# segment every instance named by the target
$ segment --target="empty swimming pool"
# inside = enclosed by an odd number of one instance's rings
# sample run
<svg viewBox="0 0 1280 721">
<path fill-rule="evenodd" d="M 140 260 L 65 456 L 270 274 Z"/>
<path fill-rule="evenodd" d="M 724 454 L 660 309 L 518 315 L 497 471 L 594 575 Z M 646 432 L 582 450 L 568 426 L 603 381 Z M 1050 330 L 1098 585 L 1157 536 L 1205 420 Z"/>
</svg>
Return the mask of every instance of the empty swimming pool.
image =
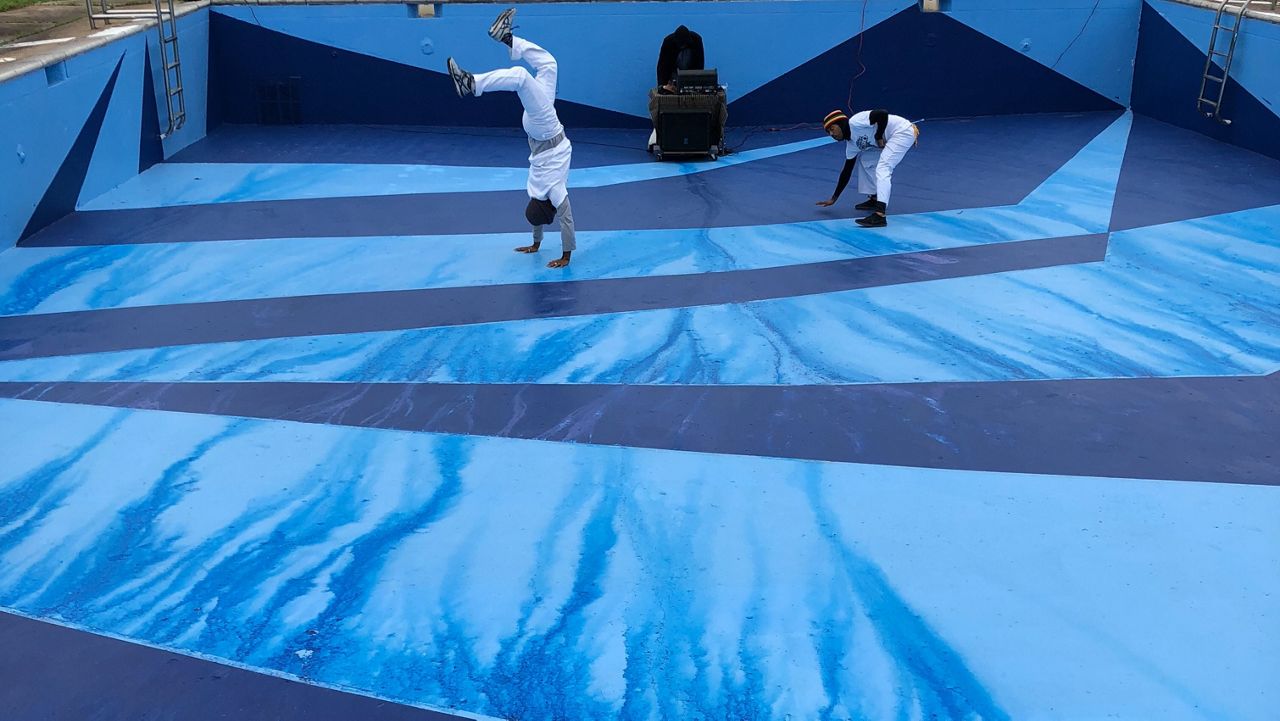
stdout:
<svg viewBox="0 0 1280 721">
<path fill-rule="evenodd" d="M 100 718 L 899 719 L 1269 719 L 1280 661 L 1280 461 L 1280 165 L 1267 134 L 1280 126 L 1244 56 L 1230 95 L 1233 126 L 1163 108 L 1168 94 L 1199 83 L 1205 10 L 1164 0 L 1128 1 L 927 12 L 911 1 L 525 4 L 518 25 L 560 58 L 560 115 L 573 145 L 572 194 L 579 247 L 567 269 L 546 268 L 559 242 L 525 256 L 528 144 L 512 97 L 457 98 L 443 65 L 450 55 L 487 67 L 510 62 L 485 32 L 501 5 L 203 5 L 180 17 L 190 118 L 166 139 L 154 36 L 130 33 L 68 59 L 66 78 L 26 73 L 0 83 L 0 102 L 25 158 L 0 172 L 11 185 L 0 270 L 0 616 L 6 718 Z M 660 39 L 682 21 L 703 34 L 731 98 L 724 158 L 660 164 L 648 154 L 645 97 Z M 884 106 L 917 122 L 921 138 L 896 171 L 887 228 L 858 228 L 856 187 L 825 209 L 845 157 L 819 125 L 851 92 L 856 110 Z M 1256 17 L 1259 38 L 1280 34 Z"/>
</svg>

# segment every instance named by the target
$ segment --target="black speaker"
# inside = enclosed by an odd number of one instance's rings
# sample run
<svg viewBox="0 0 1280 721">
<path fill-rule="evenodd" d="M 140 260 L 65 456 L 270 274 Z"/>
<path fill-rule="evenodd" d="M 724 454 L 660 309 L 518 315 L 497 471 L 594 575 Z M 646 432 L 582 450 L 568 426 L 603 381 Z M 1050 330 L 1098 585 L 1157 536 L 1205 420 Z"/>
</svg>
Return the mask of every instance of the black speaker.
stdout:
<svg viewBox="0 0 1280 721">
<path fill-rule="evenodd" d="M 715 92 L 719 86 L 717 69 L 677 70 L 676 84 L 678 93 L 704 93 Z"/>
<path fill-rule="evenodd" d="M 663 110 L 659 117 L 658 139 L 661 150 L 670 153 L 707 153 L 712 146 L 712 114 L 703 110 Z"/>
</svg>

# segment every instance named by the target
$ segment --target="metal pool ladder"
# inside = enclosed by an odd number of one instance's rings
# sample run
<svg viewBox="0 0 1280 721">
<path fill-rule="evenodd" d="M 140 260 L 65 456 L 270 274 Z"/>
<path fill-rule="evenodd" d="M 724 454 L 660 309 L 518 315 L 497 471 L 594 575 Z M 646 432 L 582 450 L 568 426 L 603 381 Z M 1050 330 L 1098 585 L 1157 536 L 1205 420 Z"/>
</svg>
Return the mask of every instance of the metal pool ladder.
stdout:
<svg viewBox="0 0 1280 721">
<path fill-rule="evenodd" d="M 155 19 L 157 26 L 165 101 L 168 118 L 167 125 L 160 135 L 161 139 L 167 138 L 185 125 L 186 113 L 174 0 L 153 0 L 154 8 L 145 10 L 112 9 L 107 0 L 98 0 L 98 7 L 95 12 L 94 0 L 85 0 L 91 28 L 96 29 L 98 20 L 109 22 L 118 19 Z"/>
<path fill-rule="evenodd" d="M 1232 121 L 1221 115 L 1226 86 L 1241 28 L 1251 0 L 1221 0 L 1213 23 L 1202 81 L 1197 102 L 1197 109 L 1207 117 L 1216 120 L 1225 125 L 1229 125 Z M 1226 52 L 1218 51 L 1219 35 L 1223 30 L 1229 33 L 1229 44 Z M 1224 58 L 1221 76 L 1213 74 L 1215 67 L 1215 57 Z M 1222 24 L 1224 16 L 1235 18 L 1234 23 L 1229 25 Z"/>
</svg>

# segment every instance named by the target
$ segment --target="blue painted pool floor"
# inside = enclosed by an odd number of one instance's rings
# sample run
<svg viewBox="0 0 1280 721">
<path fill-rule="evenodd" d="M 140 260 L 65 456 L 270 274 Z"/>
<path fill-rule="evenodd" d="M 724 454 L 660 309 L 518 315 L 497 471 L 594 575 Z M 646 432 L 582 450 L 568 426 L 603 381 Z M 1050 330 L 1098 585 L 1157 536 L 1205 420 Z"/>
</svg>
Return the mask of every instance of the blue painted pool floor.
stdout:
<svg viewBox="0 0 1280 721">
<path fill-rule="evenodd" d="M 567 271 L 548 270 L 555 233 L 539 259 L 510 252 L 524 241 L 524 139 L 512 131 L 463 129 L 230 127 L 98 198 L 0 257 L 0 593 L 0 608 L 94 634 L 410 706 L 502 719 L 1083 719 L 1270 719 L 1280 660 L 1280 460 L 1280 163 L 1127 112 L 931 121 L 896 175 L 890 226 L 874 231 L 854 226 L 856 192 L 824 210 L 844 153 L 810 129 L 730 133 L 738 151 L 716 162 L 653 164 L 637 131 L 576 131 L 572 190 L 581 246 Z"/>
</svg>

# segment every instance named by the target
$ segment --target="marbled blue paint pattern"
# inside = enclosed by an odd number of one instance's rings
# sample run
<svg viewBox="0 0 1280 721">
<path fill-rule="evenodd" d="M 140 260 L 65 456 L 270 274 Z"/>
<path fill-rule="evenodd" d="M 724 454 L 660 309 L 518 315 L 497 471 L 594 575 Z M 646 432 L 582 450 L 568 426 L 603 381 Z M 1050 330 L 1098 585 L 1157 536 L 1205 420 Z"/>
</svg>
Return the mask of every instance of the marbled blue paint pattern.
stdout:
<svg viewBox="0 0 1280 721">
<path fill-rule="evenodd" d="M 1123 116 L 1018 205 L 916 214 L 900 217 L 888 228 L 868 234 L 845 220 L 702 229 L 581 232 L 579 240 L 592 261 L 555 272 L 504 251 L 528 241 L 524 234 L 349 238 L 258 239 L 209 243 L 118 245 L 77 248 L 29 248 L 0 264 L 0 315 L 8 315 L 251 298 L 560 280 L 687 274 L 769 267 L 942 248 L 1103 232 L 1106 228 L 1130 117 Z M 139 177 L 137 183 L 170 167 L 163 164 Z M 627 166 L 583 170 L 623 173 Z M 733 157 L 740 163 L 754 158 L 749 151 Z M 697 173 L 699 165 L 669 167 Z M 1089 188 L 1088 195 L 1072 196 L 1080 188 Z M 479 168 L 471 171 L 504 172 L 500 169 Z"/>
<path fill-rule="evenodd" d="M 1129 652 L 1158 624 L 1198 627 L 1198 609 L 1180 603 L 1150 603 L 1151 593 L 1211 571 L 1223 581 L 1212 601 L 1238 610 L 1204 649 L 1259 648 L 1277 627 L 1263 595 L 1280 591 L 1274 574 L 1247 588 L 1227 581 L 1255 558 L 1277 559 L 1266 534 L 1280 511 L 1280 494 L 1269 488 L 957 473 L 418 434 L 5 401 L 0 406 L 19 429 L 1 441 L 10 468 L 0 493 L 5 522 L 0 540 L 0 604 L 30 613 L 409 701 L 511 718 L 1019 718 L 1057 703 L 1068 719 L 1088 711 L 1069 687 L 1042 682 L 1038 664 L 1061 667 L 1086 650 L 1092 663 L 1070 671 L 1099 696 L 1093 709 L 1191 719 L 1210 707 L 1234 718 L 1262 718 L 1247 696 L 1204 687 L 1199 666 L 1175 655 L 1130 668 Z M 1105 614 L 1082 626 L 1063 624 L 1103 600 L 1131 613 Z M 125 462 L 139 442 L 164 450 Z M 56 449 L 44 441 L 49 423 L 63 426 Z M 1126 707 L 1101 691 L 1128 687 Z M 1243 688 L 1247 675 L 1230 677 L 1228 688 Z"/>
<path fill-rule="evenodd" d="M 200 414 L 0 399 L 0 607 L 93 631 L 411 704 L 504 719 L 831 719 L 1270 719 L 1280 636 L 1280 486 L 1036 475 L 837 463 L 229 418 L 215 405 Z M 1 362 L 0 381 L 242 381 L 289 381 L 772 385 L 1261 375 L 1280 371 L 1280 205 L 1110 234 L 1103 261 L 732 304 L 383 332 L 190 345 Z M 509 253 L 515 235 L 284 239 L 10 250 L 0 254 L 0 316 L 39 315 L 185 303 L 426 288 L 716 273 L 1107 232 L 1132 120 L 1125 114 L 1017 205 L 895 216 L 885 231 L 857 231 L 846 222 L 586 233 L 567 277 Z M 116 207 L 508 187 L 516 170 L 385 166 L 216 168 L 161 165 L 89 206 Z M 630 183 L 691 167 L 642 166 L 584 169 L 578 183 Z M 213 169 L 207 185 L 174 182 Z"/>
<path fill-rule="evenodd" d="M 525 189 L 527 173 L 526 169 L 430 165 L 261 163 L 257 164 L 209 163 L 172 163 L 143 174 L 81 206 L 84 211 L 269 200 L 430 193 L 478 192 Z M 646 163 L 583 168 L 571 171 L 569 183 L 570 188 L 597 187 L 696 174 L 813 148 L 830 142 L 826 137 L 740 152 L 711 162 Z"/>
<path fill-rule="evenodd" d="M 0 362 L 0 380 L 27 381 L 70 380 L 229 380 L 735 384 L 740 385 L 1232 375 L 1266 374 L 1280 369 L 1280 286 L 1266 280 L 1280 274 L 1280 250 L 1258 230 L 1280 225 L 1280 205 L 1259 210 L 1113 234 L 1104 263 L 956 279 L 751 303 L 402 331 L 226 343 Z"/>
</svg>

